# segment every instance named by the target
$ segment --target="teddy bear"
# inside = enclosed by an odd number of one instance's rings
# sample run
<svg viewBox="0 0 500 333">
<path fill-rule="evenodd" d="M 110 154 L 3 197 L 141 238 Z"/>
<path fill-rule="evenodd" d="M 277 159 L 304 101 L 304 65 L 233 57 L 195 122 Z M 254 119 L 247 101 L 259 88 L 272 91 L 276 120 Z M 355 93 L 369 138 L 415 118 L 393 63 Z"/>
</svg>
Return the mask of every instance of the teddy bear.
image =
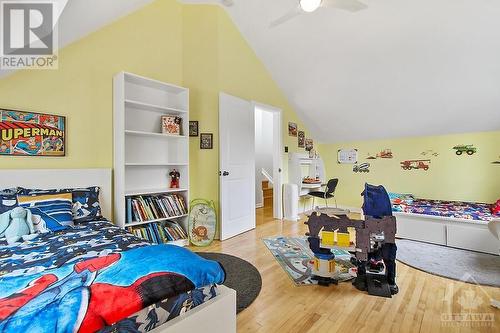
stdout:
<svg viewBox="0 0 500 333">
<path fill-rule="evenodd" d="M 35 239 L 38 235 L 35 230 L 33 223 L 33 216 L 30 210 L 21 207 L 17 207 L 0 215 L 0 237 L 5 237 L 9 245 L 15 244 L 21 240 L 27 241 Z"/>
</svg>

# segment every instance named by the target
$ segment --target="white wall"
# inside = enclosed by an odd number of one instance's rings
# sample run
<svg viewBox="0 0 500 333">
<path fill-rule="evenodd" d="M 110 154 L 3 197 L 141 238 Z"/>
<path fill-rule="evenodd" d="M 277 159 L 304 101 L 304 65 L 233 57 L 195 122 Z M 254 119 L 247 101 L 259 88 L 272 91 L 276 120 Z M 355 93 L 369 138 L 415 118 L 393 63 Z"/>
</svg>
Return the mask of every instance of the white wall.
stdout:
<svg viewBox="0 0 500 333">
<path fill-rule="evenodd" d="M 255 186 L 256 190 L 256 205 L 259 206 L 263 204 L 263 195 L 261 187 L 261 182 L 266 178 L 261 174 L 261 170 L 265 169 L 271 177 L 273 173 L 273 149 L 274 145 L 273 140 L 273 112 L 267 111 L 260 107 L 256 107 L 255 114 L 255 144 L 256 150 L 255 154 L 256 160 L 256 182 Z"/>
</svg>

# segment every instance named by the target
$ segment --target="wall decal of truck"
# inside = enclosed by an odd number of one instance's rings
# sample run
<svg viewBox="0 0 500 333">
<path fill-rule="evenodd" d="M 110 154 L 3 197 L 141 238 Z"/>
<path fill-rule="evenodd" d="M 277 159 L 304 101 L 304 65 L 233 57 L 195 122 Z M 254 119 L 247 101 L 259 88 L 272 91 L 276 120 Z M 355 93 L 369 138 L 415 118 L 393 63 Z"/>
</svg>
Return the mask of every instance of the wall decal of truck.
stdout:
<svg viewBox="0 0 500 333">
<path fill-rule="evenodd" d="M 407 170 L 418 169 L 422 169 L 426 171 L 430 168 L 429 167 L 431 160 L 408 160 L 400 162 L 402 169 Z"/>
<path fill-rule="evenodd" d="M 472 145 L 457 145 L 452 148 L 456 150 L 455 154 L 459 156 L 463 154 L 464 152 L 468 154 L 466 155 L 472 155 L 476 153 L 477 152 L 477 148 Z"/>
</svg>

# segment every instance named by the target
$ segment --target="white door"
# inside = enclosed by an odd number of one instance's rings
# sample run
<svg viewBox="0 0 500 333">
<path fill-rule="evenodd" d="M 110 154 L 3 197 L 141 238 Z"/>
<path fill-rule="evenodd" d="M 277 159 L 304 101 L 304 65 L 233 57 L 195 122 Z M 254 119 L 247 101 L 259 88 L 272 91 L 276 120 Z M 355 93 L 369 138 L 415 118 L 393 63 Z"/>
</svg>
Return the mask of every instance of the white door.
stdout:
<svg viewBox="0 0 500 333">
<path fill-rule="evenodd" d="M 221 241 L 255 228 L 255 129 L 254 110 L 251 102 L 223 93 L 219 94 L 219 108 L 220 186 L 221 234 Z"/>
</svg>

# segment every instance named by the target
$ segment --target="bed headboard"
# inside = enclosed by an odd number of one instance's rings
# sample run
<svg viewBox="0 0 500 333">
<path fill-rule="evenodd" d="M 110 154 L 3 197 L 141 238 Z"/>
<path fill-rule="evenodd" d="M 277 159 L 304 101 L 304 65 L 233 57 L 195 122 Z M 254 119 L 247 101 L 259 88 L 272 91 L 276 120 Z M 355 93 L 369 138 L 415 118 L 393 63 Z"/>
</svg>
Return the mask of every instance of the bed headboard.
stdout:
<svg viewBox="0 0 500 333">
<path fill-rule="evenodd" d="M 111 169 L 17 169 L 13 170 L 7 169 L 0 169 L 0 189 L 15 187 L 50 189 L 63 188 L 72 188 L 96 186 L 101 187 L 100 200 L 103 216 L 110 219 L 112 211 L 112 190 Z"/>
</svg>

